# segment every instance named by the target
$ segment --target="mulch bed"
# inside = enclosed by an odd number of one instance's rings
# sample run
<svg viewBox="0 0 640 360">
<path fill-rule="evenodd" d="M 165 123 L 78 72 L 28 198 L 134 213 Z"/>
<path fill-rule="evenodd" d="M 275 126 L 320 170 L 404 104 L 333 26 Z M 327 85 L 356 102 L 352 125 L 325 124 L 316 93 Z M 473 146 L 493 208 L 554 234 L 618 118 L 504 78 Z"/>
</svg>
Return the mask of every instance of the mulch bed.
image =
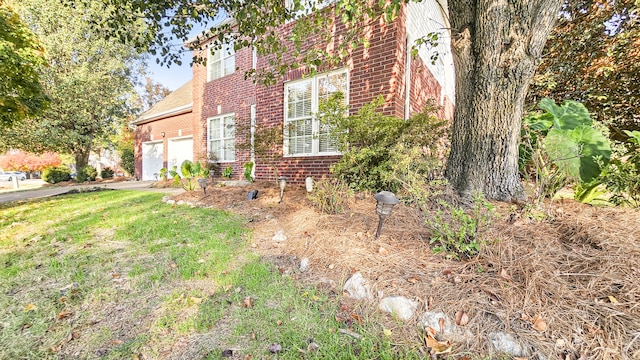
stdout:
<svg viewBox="0 0 640 360">
<path fill-rule="evenodd" d="M 382 236 L 376 240 L 374 236 L 378 220 L 375 211 L 375 201 L 370 194 L 357 194 L 346 211 L 338 216 L 318 213 L 307 198 L 303 187 L 287 185 L 283 203 L 279 203 L 279 190 L 275 184 L 263 182 L 244 187 L 210 186 L 205 196 L 201 190 L 179 195 L 174 199 L 194 202 L 240 214 L 246 218 L 253 231 L 251 246 L 260 255 L 277 263 L 281 271 L 294 274 L 300 281 L 317 285 L 342 296 L 341 285 L 356 270 L 369 280 L 374 294 L 379 296 L 400 295 L 419 301 L 422 310 L 442 311 L 452 319 L 464 312 L 470 320 L 464 327 L 474 335 L 464 344 L 454 344 L 451 355 L 460 358 L 467 354 L 495 354 L 487 337 L 488 333 L 503 332 L 515 335 L 530 352 L 532 359 L 640 359 L 640 212 L 627 209 L 594 207 L 569 200 L 546 205 L 547 216 L 542 220 L 535 219 L 526 208 L 496 203 L 498 217 L 481 235 L 488 244 L 478 257 L 464 261 L 455 261 L 432 253 L 427 224 L 435 213 L 398 205 L 385 223 Z M 393 329 L 398 343 L 415 344 L 423 340 L 417 328 L 417 316 L 402 325 L 387 315 L 384 326 Z M 301 258 L 308 258 L 311 270 L 300 274 L 296 268 Z M 277 230 L 284 230 L 286 241 L 277 243 L 271 239 Z M 260 192 L 256 200 L 247 201 L 247 193 L 255 188 Z M 368 304 L 365 311 L 377 312 L 377 304 Z"/>
</svg>

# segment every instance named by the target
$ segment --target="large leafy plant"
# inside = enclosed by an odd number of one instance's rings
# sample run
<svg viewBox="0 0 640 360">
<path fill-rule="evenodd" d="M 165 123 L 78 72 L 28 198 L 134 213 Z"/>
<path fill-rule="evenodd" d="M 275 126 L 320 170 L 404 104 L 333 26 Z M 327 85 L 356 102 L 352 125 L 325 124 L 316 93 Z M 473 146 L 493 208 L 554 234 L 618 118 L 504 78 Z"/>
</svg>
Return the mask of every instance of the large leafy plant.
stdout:
<svg viewBox="0 0 640 360">
<path fill-rule="evenodd" d="M 526 171 L 533 169 L 537 186 L 537 193 L 538 199 L 552 195 L 569 182 L 590 183 L 600 175 L 602 165 L 606 165 L 611 157 L 611 147 L 608 138 L 599 130 L 595 127 L 587 109 L 581 103 L 569 100 L 564 102 L 559 106 L 551 99 L 546 98 L 540 101 L 539 107 L 546 112 L 528 115 L 523 122 L 523 142 L 520 150 L 521 160 L 521 169 Z"/>
<path fill-rule="evenodd" d="M 180 171 L 183 177 L 176 171 L 176 167 L 172 170 L 169 171 L 169 175 L 174 179 L 174 186 L 178 185 L 182 182 L 182 187 L 187 191 L 191 191 L 195 190 L 196 186 L 198 185 L 197 180 L 199 178 L 206 178 L 210 175 L 210 171 L 207 167 L 203 167 L 199 162 L 193 162 L 189 160 L 185 160 L 181 165 Z"/>
</svg>

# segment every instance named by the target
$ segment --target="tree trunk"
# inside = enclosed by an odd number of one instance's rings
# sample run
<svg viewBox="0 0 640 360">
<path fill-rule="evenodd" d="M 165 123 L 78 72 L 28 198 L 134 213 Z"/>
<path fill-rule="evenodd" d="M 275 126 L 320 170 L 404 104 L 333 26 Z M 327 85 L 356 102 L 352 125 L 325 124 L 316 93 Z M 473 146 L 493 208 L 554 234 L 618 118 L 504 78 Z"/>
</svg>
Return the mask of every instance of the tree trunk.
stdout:
<svg viewBox="0 0 640 360">
<path fill-rule="evenodd" d="M 74 154 L 76 166 L 76 172 L 78 172 L 86 166 L 88 165 L 89 158 L 91 150 L 92 145 L 92 141 L 90 140 L 85 144 L 81 144 L 81 146 L 75 149 Z"/>
<path fill-rule="evenodd" d="M 446 178 L 464 198 L 477 190 L 490 199 L 508 201 L 525 198 L 518 171 L 518 149 L 524 100 L 547 37 L 552 28 L 563 0 L 449 0 L 450 15 L 452 30 L 452 49 L 456 73 L 456 103 L 452 133 L 451 151 L 446 170 Z"/>
</svg>

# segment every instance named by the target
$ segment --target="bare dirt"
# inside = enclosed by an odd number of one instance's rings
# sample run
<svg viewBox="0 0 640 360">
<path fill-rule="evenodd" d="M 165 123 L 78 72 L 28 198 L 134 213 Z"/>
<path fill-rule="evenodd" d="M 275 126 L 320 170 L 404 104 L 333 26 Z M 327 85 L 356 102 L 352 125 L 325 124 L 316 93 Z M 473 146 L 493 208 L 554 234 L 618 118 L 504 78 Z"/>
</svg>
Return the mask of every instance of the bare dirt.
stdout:
<svg viewBox="0 0 640 360">
<path fill-rule="evenodd" d="M 593 207 L 568 200 L 546 205 L 545 217 L 523 205 L 496 204 L 497 218 L 480 236 L 488 243 L 476 258 L 463 261 L 450 260 L 431 251 L 429 225 L 436 212 L 419 210 L 399 204 L 386 221 L 380 239 L 374 237 L 378 222 L 373 195 L 356 194 L 347 210 L 338 216 L 318 213 L 308 199 L 303 187 L 287 185 L 283 202 L 279 204 L 279 190 L 274 183 L 256 183 L 249 186 L 210 186 L 205 196 L 201 190 L 175 196 L 175 200 L 184 200 L 233 212 L 244 216 L 253 228 L 252 249 L 266 259 L 274 262 L 283 272 L 292 273 L 300 281 L 317 285 L 342 296 L 342 284 L 355 272 L 360 272 L 369 282 L 376 297 L 400 295 L 420 302 L 419 314 L 429 310 L 445 312 L 452 321 L 464 314 L 469 318 L 463 328 L 473 334 L 463 342 L 454 343 L 450 354 L 459 359 L 471 354 L 496 354 L 489 337 L 498 332 L 513 334 L 532 359 L 640 359 L 640 212 L 627 209 Z M 392 329 L 399 343 L 422 345 L 425 354 L 430 352 L 418 327 L 419 313 L 402 325 L 387 315 L 384 326 Z M 302 274 L 298 268 L 302 258 L 309 258 L 310 270 Z M 274 234 L 282 229 L 287 238 L 281 242 L 273 240 Z M 255 188 L 260 192 L 256 200 L 247 200 L 247 193 Z M 370 312 L 377 312 L 377 300 L 365 305 Z"/>
</svg>

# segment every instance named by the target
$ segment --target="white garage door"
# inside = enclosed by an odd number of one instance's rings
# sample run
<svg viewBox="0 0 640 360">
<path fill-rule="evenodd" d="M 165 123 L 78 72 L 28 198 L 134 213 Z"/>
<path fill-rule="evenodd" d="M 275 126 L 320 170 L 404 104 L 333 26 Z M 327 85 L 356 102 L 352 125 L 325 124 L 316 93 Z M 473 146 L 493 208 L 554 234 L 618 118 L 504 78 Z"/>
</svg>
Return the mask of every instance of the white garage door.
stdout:
<svg viewBox="0 0 640 360">
<path fill-rule="evenodd" d="M 157 180 L 160 169 L 163 167 L 163 142 L 149 142 L 142 144 L 142 180 Z"/>
<path fill-rule="evenodd" d="M 168 139 L 168 169 L 172 170 L 175 165 L 178 171 L 181 175 L 180 170 L 183 161 L 188 160 L 193 161 L 193 137 L 186 137 L 188 138 Z"/>
</svg>

